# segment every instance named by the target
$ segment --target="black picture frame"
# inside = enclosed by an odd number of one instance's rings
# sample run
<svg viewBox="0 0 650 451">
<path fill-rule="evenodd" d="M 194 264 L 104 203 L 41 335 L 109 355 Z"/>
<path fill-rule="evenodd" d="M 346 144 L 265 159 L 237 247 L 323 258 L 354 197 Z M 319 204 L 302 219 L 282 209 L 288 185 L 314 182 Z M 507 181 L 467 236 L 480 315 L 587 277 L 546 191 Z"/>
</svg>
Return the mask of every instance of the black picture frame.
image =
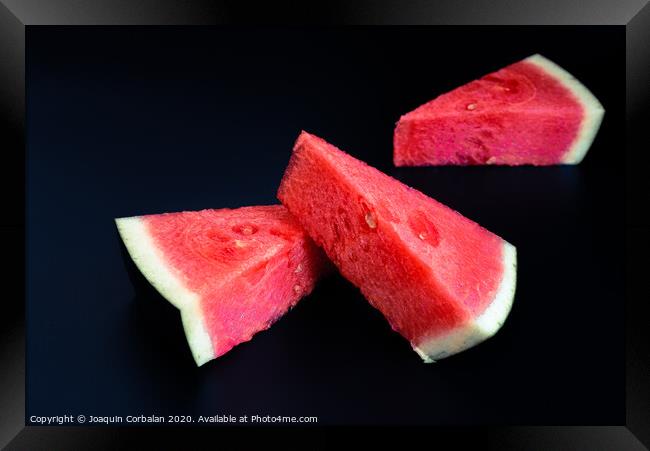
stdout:
<svg viewBox="0 0 650 451">
<path fill-rule="evenodd" d="M 433 440 L 463 445 L 479 445 L 491 449 L 646 449 L 650 444 L 650 345 L 647 296 L 642 276 L 648 273 L 649 225 L 644 213 L 650 203 L 648 180 L 642 173 L 650 146 L 642 128 L 648 119 L 647 107 L 650 96 L 650 7 L 645 0 L 609 2 L 598 0 L 588 2 L 577 0 L 500 1 L 482 2 L 478 0 L 425 2 L 372 1 L 289 4 L 269 3 L 261 9 L 248 3 L 168 0 L 128 2 L 98 0 L 81 4 L 72 0 L 1 0 L 0 5 L 0 132 L 3 206 L 0 216 L 0 243 L 10 264 L 4 271 L 6 289 L 0 343 L 2 366 L 0 385 L 0 445 L 12 449 L 98 449 L 127 447 L 136 440 L 154 440 L 169 447 L 187 445 L 186 437 L 208 439 L 213 432 L 205 429 L 198 432 L 188 428 L 173 430 L 131 428 L 25 427 L 25 337 L 24 294 L 24 236 L 25 62 L 25 27 L 47 25 L 189 25 L 256 23 L 264 24 L 423 25 L 563 25 L 614 25 L 625 27 L 627 46 L 626 214 L 625 219 L 626 276 L 626 423 L 622 425 L 515 427 L 436 427 L 424 432 Z M 220 428 L 221 438 L 252 436 L 240 430 Z M 333 435 L 312 427 L 324 441 Z M 265 436 L 276 435 L 277 429 L 262 431 Z M 420 435 L 419 431 L 411 431 L 409 437 Z M 384 436 L 385 430 L 374 436 Z"/>
</svg>

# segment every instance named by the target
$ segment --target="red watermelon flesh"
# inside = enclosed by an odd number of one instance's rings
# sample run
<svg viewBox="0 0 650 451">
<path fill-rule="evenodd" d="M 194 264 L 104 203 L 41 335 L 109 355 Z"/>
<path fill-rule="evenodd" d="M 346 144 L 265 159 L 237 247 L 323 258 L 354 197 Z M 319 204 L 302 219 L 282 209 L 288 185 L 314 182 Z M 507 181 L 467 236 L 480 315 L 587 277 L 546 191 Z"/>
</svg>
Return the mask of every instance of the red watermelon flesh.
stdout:
<svg viewBox="0 0 650 451">
<path fill-rule="evenodd" d="M 318 245 L 322 246 L 343 276 L 357 286 L 372 305 L 381 311 L 394 329 L 410 341 L 414 349 L 427 361 L 439 359 L 475 345 L 494 334 L 502 325 L 510 310 L 514 294 L 516 274 L 516 252 L 513 246 L 455 211 L 350 156 L 316 136 L 303 132 L 297 140 L 290 162 L 279 188 L 278 197 Z"/>
<path fill-rule="evenodd" d="M 599 128 L 604 112 L 603 107 L 588 89 L 564 69 L 540 55 L 534 55 L 523 60 L 464 85 L 438 97 L 400 118 L 394 133 L 394 164 L 399 166 L 452 165 L 540 165 L 577 164 L 584 158 Z"/>
<path fill-rule="evenodd" d="M 197 365 L 201 365 L 227 352 L 237 344 L 250 340 L 254 334 L 269 327 L 301 298 L 311 292 L 317 280 L 327 267 L 327 259 L 283 206 L 273 205 L 140 216 L 116 219 L 116 223 L 122 238 L 132 258 L 143 274 L 166 299 L 180 310 L 186 335 Z"/>
</svg>

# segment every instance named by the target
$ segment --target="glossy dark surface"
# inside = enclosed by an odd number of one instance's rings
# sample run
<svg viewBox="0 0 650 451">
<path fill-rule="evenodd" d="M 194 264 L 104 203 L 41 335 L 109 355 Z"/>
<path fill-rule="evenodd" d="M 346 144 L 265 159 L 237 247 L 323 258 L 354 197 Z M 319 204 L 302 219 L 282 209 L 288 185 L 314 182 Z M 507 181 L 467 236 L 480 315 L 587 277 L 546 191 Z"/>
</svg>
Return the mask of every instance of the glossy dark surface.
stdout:
<svg viewBox="0 0 650 451">
<path fill-rule="evenodd" d="M 27 38 L 27 415 L 194 415 L 318 415 L 321 424 L 362 423 L 512 424 L 615 424 L 624 422 L 623 251 L 624 34 L 620 28 L 476 28 L 226 29 L 75 29 L 29 28 Z M 124 251 L 111 218 L 139 214 L 271 203 L 299 129 L 308 130 L 455 209 L 516 245 L 519 253 L 518 287 L 514 307 L 506 324 L 495 337 L 473 349 L 433 365 L 426 365 L 349 283 L 335 274 L 272 328 L 202 368 L 194 367 L 178 315 L 141 277 Z M 576 167 L 392 168 L 392 129 L 399 116 L 444 91 L 534 53 L 541 53 L 569 70 L 590 88 L 608 110 L 600 132 L 584 163 Z"/>
</svg>

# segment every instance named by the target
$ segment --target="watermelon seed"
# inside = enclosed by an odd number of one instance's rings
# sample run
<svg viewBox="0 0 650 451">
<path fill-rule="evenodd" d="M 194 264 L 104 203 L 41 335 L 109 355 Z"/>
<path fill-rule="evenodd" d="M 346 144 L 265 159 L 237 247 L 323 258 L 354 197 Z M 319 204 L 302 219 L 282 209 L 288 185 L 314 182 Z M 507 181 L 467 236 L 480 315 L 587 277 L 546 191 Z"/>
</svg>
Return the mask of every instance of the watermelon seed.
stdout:
<svg viewBox="0 0 650 451">
<path fill-rule="evenodd" d="M 435 246 L 439 245 L 439 233 L 436 227 L 428 218 L 426 214 L 418 210 L 411 215 L 408 220 L 408 224 L 412 230 L 413 234 L 423 241 L 430 245 Z"/>
<path fill-rule="evenodd" d="M 359 202 L 361 207 L 361 211 L 364 216 L 365 221 L 371 230 L 377 228 L 377 222 L 376 217 L 374 213 L 366 201 L 363 197 L 359 196 Z"/>
<path fill-rule="evenodd" d="M 296 294 L 300 294 L 302 291 L 302 287 L 301 289 L 300 285 L 294 285 L 293 289 Z"/>
<path fill-rule="evenodd" d="M 466 106 L 466 109 L 471 111 L 475 109 L 477 105 L 475 103 L 471 103 Z"/>
<path fill-rule="evenodd" d="M 243 235 L 249 236 L 250 235 L 254 234 L 258 231 L 258 227 L 254 225 L 250 224 L 242 224 L 244 225 L 240 225 L 234 226 L 232 228 L 233 232 Z"/>
<path fill-rule="evenodd" d="M 214 241 L 218 241 L 224 243 L 230 241 L 230 238 L 226 236 L 222 235 L 217 231 L 208 231 L 206 234 L 207 238 Z"/>
<path fill-rule="evenodd" d="M 371 229 L 375 229 L 377 226 L 376 220 L 372 212 L 367 212 L 365 215 L 365 220 L 367 224 Z"/>
<path fill-rule="evenodd" d="M 296 268 L 294 272 L 297 274 L 302 272 L 303 268 L 302 269 L 302 265 L 303 264 L 299 263 Z"/>
<path fill-rule="evenodd" d="M 286 232 L 272 228 L 268 231 L 272 236 L 276 236 L 282 239 L 287 241 L 291 241 L 292 239 L 292 235 Z"/>
</svg>

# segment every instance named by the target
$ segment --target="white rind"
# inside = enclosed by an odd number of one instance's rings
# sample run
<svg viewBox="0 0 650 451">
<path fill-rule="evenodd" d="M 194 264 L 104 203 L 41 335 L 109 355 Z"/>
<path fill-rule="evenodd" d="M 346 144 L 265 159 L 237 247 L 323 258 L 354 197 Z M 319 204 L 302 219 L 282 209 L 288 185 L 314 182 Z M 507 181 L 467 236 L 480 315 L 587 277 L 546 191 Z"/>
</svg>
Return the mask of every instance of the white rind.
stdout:
<svg viewBox="0 0 650 451">
<path fill-rule="evenodd" d="M 200 299 L 198 295 L 187 288 L 181 280 L 170 269 L 154 243 L 143 220 L 139 217 L 127 217 L 114 220 L 124 243 L 131 257 L 141 272 L 154 287 L 172 304 L 180 310 L 183 324 L 187 340 L 196 363 L 199 367 L 215 357 L 211 339 L 204 324 L 203 315 L 200 308 Z"/>
<path fill-rule="evenodd" d="M 502 255 L 504 271 L 503 276 L 494 298 L 482 314 L 467 324 L 447 334 L 423 341 L 413 348 L 422 358 L 425 363 L 430 363 L 472 347 L 492 336 L 502 327 L 512 307 L 516 285 L 516 248 L 509 243 L 504 242 Z"/>
<path fill-rule="evenodd" d="M 576 138 L 562 159 L 562 163 L 567 164 L 577 164 L 581 162 L 589 149 L 599 129 L 605 111 L 602 105 L 594 95 L 579 81 L 574 76 L 558 65 L 539 54 L 535 54 L 523 60 L 535 64 L 551 75 L 574 94 L 584 109 L 585 115 L 580 129 Z"/>
</svg>

